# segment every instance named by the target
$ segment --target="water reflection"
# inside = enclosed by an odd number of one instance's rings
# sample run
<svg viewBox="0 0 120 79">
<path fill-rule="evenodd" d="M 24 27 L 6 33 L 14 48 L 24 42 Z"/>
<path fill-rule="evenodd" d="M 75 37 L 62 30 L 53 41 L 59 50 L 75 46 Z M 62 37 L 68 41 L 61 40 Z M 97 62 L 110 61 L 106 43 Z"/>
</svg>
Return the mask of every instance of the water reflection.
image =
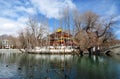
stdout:
<svg viewBox="0 0 120 79">
<path fill-rule="evenodd" d="M 81 57 L 70 55 L 45 55 L 27 54 L 10 54 L 2 53 L 4 54 L 0 54 L 0 78 L 4 78 L 21 79 L 120 79 L 120 63 L 116 62 L 114 62 L 116 61 L 112 58 L 101 56 L 85 56 Z"/>
<path fill-rule="evenodd" d="M 116 67 L 116 63 L 113 63 L 112 60 L 111 60 L 107 58 L 96 56 L 91 56 L 93 57 L 89 57 L 79 58 L 79 61 L 77 66 L 79 66 L 76 68 L 80 68 L 77 70 L 81 70 L 76 72 L 76 73 L 80 73 L 75 77 L 79 77 L 79 79 L 119 79 L 117 75 L 116 74 L 116 69 L 117 71 Z"/>
</svg>

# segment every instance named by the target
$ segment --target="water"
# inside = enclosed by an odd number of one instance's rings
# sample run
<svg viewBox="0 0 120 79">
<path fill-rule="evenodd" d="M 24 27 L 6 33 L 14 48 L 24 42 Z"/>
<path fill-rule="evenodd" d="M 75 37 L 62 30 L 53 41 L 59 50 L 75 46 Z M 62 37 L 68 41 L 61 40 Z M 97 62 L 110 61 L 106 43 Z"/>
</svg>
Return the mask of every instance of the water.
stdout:
<svg viewBox="0 0 120 79">
<path fill-rule="evenodd" d="M 116 57 L 98 56 L 90 56 L 92 57 L 86 56 L 81 57 L 69 55 L 44 55 L 28 54 L 24 54 L 6 53 L 2 53 L 4 54 L 0 54 L 0 78 L 11 79 L 120 79 L 120 59 Z"/>
</svg>

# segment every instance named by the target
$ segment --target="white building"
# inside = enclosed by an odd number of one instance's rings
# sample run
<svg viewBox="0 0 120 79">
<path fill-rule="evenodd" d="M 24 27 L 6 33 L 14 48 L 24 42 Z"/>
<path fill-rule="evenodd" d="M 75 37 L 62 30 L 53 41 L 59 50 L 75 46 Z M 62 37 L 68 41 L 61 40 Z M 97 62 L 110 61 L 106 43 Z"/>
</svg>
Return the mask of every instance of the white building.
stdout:
<svg viewBox="0 0 120 79">
<path fill-rule="evenodd" d="M 5 39 L 6 40 L 2 40 L 2 48 L 6 48 L 7 49 L 11 48 L 11 44 L 10 44 L 9 40 Z"/>
</svg>

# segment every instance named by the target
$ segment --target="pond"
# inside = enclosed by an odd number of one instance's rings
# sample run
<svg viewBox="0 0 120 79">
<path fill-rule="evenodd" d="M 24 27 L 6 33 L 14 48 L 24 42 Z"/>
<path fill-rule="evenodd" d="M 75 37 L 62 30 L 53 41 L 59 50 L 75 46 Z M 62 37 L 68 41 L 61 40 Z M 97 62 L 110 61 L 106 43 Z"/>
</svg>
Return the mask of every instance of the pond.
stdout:
<svg viewBox="0 0 120 79">
<path fill-rule="evenodd" d="M 81 57 L 70 55 L 48 55 L 30 54 L 13 53 L 9 53 L 5 52 L 7 53 L 1 53 L 0 56 L 0 79 L 2 78 L 3 79 L 120 79 L 120 60 L 118 56 L 118 58 L 114 57 L 102 56 L 85 56 Z"/>
</svg>

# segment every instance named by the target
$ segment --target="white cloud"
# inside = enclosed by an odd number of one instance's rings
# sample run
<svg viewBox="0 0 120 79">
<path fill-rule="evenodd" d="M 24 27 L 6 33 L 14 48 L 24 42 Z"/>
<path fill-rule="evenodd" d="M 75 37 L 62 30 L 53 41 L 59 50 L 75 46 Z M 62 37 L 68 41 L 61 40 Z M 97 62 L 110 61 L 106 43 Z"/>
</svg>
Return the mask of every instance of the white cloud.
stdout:
<svg viewBox="0 0 120 79">
<path fill-rule="evenodd" d="M 16 12 L 25 12 L 29 14 L 34 14 L 32 15 L 36 14 L 36 10 L 34 8 L 30 7 L 18 6 L 16 6 L 15 9 Z"/>
<path fill-rule="evenodd" d="M 26 23 L 22 22 L 23 18 L 20 19 L 15 21 L 7 18 L 0 18 L 0 35 L 4 34 L 13 35 L 17 36 L 17 32 L 21 29 L 24 28 L 25 24 Z"/>
<path fill-rule="evenodd" d="M 71 1 L 73 0 L 31 0 L 31 1 L 35 7 L 39 10 L 39 12 L 49 18 L 53 18 L 58 19 L 62 17 L 62 14 L 59 13 L 63 10 L 61 9 L 64 9 L 66 7 L 72 8 L 71 9 L 76 7 L 75 4 Z"/>
<path fill-rule="evenodd" d="M 13 0 L 9 1 L 5 0 L 0 0 L 0 14 L 1 12 L 0 16 L 4 17 L 17 18 L 21 17 L 22 16 L 26 16 L 33 15 L 37 14 L 37 13 L 34 7 L 32 7 L 32 5 L 28 2 L 27 1 L 23 3 L 19 0 L 11 1 Z"/>
<path fill-rule="evenodd" d="M 113 4 L 108 10 L 106 13 L 108 15 L 116 15 L 116 14 L 118 10 L 118 8 Z"/>
<path fill-rule="evenodd" d="M 120 34 L 120 30 L 117 30 L 115 33 L 115 35 L 119 35 Z"/>
<path fill-rule="evenodd" d="M 120 15 L 119 15 L 112 20 L 116 21 L 119 21 L 120 23 Z"/>
<path fill-rule="evenodd" d="M 119 39 L 120 39 L 120 30 L 116 30 L 115 32 L 115 36 Z"/>
<path fill-rule="evenodd" d="M 1 16 L 5 17 L 3 16 L 8 17 L 14 18 L 19 17 L 19 14 L 16 13 L 15 10 L 10 10 L 6 9 L 1 11 Z"/>
<path fill-rule="evenodd" d="M 13 35 L 17 35 L 19 30 L 20 30 L 25 27 L 25 22 L 26 22 L 29 15 L 35 15 L 36 13 L 36 12 L 35 8 L 31 6 L 29 2 L 25 1 L 27 2 L 23 3 L 19 0 L 10 0 L 12 1 L 8 0 L 0 0 L 0 35 L 4 34 Z"/>
</svg>

